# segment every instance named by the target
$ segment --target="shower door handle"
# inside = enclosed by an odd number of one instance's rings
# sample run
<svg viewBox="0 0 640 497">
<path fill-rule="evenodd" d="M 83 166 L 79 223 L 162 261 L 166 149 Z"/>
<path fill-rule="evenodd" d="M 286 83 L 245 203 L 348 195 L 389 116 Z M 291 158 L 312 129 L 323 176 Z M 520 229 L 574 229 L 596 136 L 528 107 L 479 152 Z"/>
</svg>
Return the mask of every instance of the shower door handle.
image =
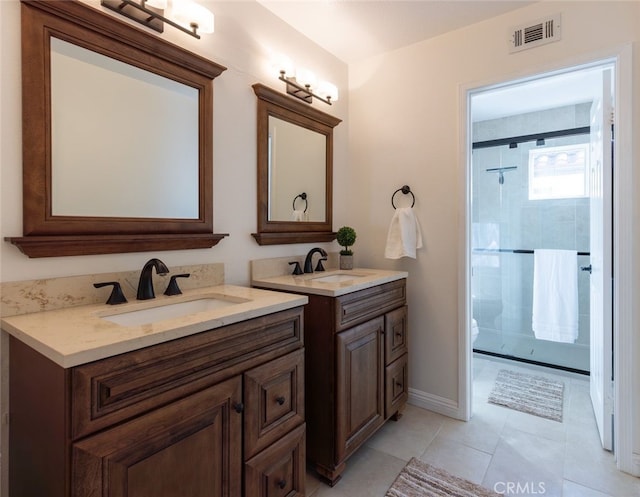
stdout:
<svg viewBox="0 0 640 497">
<path fill-rule="evenodd" d="M 580 266 L 580 269 L 583 271 L 589 272 L 590 275 L 592 272 L 592 266 L 591 264 L 587 266 Z"/>
</svg>

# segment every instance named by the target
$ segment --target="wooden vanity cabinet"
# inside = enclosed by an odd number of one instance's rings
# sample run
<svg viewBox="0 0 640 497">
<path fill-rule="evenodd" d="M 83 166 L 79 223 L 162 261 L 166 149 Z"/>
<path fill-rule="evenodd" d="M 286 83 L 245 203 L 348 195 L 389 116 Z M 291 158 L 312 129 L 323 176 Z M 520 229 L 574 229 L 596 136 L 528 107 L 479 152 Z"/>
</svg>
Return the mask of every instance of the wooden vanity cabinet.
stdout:
<svg viewBox="0 0 640 497">
<path fill-rule="evenodd" d="M 303 310 L 299 307 L 70 368 L 64 369 L 15 338 L 10 338 L 10 496 L 85 497 L 230 497 L 304 496 L 305 477 L 305 442 Z"/>
<path fill-rule="evenodd" d="M 346 459 L 390 418 L 398 418 L 408 398 L 407 368 L 408 364 L 406 286 L 406 280 L 402 279 L 338 297 L 308 295 L 309 303 L 305 308 L 305 332 L 307 459 L 321 476 L 331 485 L 337 482 L 345 468 Z"/>
</svg>

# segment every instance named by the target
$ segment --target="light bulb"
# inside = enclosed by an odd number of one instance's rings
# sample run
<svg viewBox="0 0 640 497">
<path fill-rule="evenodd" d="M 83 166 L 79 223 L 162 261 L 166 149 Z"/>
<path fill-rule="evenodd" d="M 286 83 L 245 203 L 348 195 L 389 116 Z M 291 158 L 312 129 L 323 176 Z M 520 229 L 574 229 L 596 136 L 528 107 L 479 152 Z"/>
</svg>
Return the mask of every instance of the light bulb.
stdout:
<svg viewBox="0 0 640 497">
<path fill-rule="evenodd" d="M 167 8 L 167 0 L 146 0 L 145 3 L 146 6 L 152 7 L 154 8 L 163 10 Z"/>
<path fill-rule="evenodd" d="M 314 88 L 316 83 L 316 77 L 314 73 L 308 69 L 300 67 L 296 69 L 296 79 L 297 83 L 302 84 L 300 85 L 311 87 L 309 88 Z"/>
<path fill-rule="evenodd" d="M 279 73 L 284 72 L 286 77 L 290 77 L 295 74 L 294 63 L 290 58 L 285 55 L 281 54 L 277 54 L 274 58 L 272 65 L 275 70 Z"/>
<path fill-rule="evenodd" d="M 180 24 L 186 27 L 192 27 L 196 24 L 198 33 L 214 33 L 214 14 L 206 8 L 190 0 L 172 0 L 171 16 Z"/>
<path fill-rule="evenodd" d="M 337 86 L 329 82 L 325 81 L 321 81 L 318 85 L 317 93 L 322 97 L 333 102 L 338 100 L 339 95 Z"/>
</svg>

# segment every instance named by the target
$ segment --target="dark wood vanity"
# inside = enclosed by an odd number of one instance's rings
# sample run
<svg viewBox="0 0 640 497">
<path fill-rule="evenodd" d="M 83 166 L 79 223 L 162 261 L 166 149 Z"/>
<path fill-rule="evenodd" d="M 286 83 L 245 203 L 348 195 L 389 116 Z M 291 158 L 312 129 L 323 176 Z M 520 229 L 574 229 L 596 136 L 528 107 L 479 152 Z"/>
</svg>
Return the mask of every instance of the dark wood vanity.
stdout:
<svg viewBox="0 0 640 497">
<path fill-rule="evenodd" d="M 151 496 L 155 497 L 266 496 L 303 496 L 305 480 L 305 426 L 303 309 L 297 307 L 69 368 L 63 368 L 13 336 L 10 340 L 10 491 L 12 496 L 80 497 Z"/>
<path fill-rule="evenodd" d="M 403 279 L 336 297 L 309 295 L 309 303 L 305 308 L 305 339 L 307 430 L 307 458 L 318 473 L 332 485 L 339 480 L 349 457 L 390 418 L 398 418 L 408 398 L 408 366 L 406 280 Z"/>
<path fill-rule="evenodd" d="M 305 382 L 307 445 L 307 462 L 329 485 L 334 485 L 344 472 L 348 458 L 390 419 L 398 420 L 408 399 L 408 331 L 406 285 L 407 273 L 369 269 L 338 271 L 340 278 L 331 283 L 319 283 L 324 278 L 331 277 L 332 272 L 299 276 L 286 275 L 254 278 L 251 283 L 256 287 L 302 294 L 308 298 L 308 304 L 304 308 L 305 332 Z"/>
</svg>

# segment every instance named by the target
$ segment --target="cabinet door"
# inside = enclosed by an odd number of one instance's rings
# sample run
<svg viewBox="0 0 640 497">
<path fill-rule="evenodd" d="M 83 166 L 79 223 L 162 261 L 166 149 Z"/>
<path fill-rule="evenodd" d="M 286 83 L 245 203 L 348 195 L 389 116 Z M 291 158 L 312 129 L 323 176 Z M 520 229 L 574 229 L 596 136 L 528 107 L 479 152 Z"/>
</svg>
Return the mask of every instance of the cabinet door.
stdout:
<svg viewBox="0 0 640 497">
<path fill-rule="evenodd" d="M 384 421 L 384 391 L 383 378 L 384 372 L 382 335 L 385 320 L 382 316 L 335 335 L 337 343 L 337 405 L 336 454 L 337 462 L 341 461 L 361 445 Z"/>
<path fill-rule="evenodd" d="M 245 466 L 245 497 L 301 497 L 305 495 L 306 466 L 305 461 L 305 425 L 303 424 L 248 461 Z"/>
<path fill-rule="evenodd" d="M 162 407 L 125 423 L 73 444 L 72 451 L 73 462 L 72 497 L 237 497 L 241 492 L 242 457 L 241 446 L 242 415 L 234 409 L 241 401 L 241 377 L 236 377 L 229 380 Z"/>
</svg>

